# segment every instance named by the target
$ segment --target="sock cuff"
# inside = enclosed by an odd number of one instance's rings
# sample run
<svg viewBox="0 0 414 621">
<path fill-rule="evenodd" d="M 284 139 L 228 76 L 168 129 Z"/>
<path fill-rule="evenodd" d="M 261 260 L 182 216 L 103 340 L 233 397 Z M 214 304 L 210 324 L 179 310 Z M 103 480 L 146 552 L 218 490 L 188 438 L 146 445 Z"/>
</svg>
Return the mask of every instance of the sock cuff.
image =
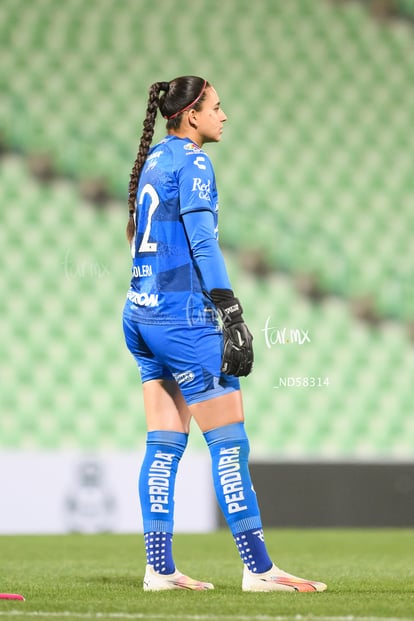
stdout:
<svg viewBox="0 0 414 621">
<path fill-rule="evenodd" d="M 236 535 L 247 531 L 260 530 L 262 529 L 262 523 L 260 515 L 256 515 L 235 521 L 231 523 L 230 527 L 233 535 Z"/>
<path fill-rule="evenodd" d="M 144 536 L 148 535 L 151 533 L 163 533 L 172 535 L 173 531 L 173 526 L 172 521 L 165 521 L 153 519 L 144 520 Z"/>
<path fill-rule="evenodd" d="M 183 453 L 186 447 L 188 440 L 188 434 L 181 432 L 170 431 L 160 430 L 153 431 L 147 432 L 147 438 L 146 442 L 147 446 L 154 445 L 163 445 L 167 446 L 172 447 Z"/>
<path fill-rule="evenodd" d="M 244 425 L 244 422 L 239 422 L 212 429 L 208 431 L 203 434 L 206 441 L 210 448 L 216 444 L 228 441 L 235 441 L 239 442 L 248 440 Z"/>
</svg>

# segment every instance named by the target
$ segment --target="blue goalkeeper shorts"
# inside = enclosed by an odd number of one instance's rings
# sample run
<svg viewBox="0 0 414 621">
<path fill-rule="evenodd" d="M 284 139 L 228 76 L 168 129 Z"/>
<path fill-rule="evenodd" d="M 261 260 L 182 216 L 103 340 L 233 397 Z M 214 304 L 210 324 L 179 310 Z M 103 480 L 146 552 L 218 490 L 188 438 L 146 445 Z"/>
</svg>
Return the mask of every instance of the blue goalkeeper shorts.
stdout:
<svg viewBox="0 0 414 621">
<path fill-rule="evenodd" d="M 214 398 L 239 389 L 240 383 L 237 377 L 226 375 L 221 372 L 223 342 L 222 333 L 216 321 L 190 325 L 160 324 L 143 324 L 134 319 L 134 305 L 127 299 L 123 314 L 123 325 L 126 344 L 137 363 L 143 383 L 155 379 L 176 380 L 188 405 Z"/>
</svg>

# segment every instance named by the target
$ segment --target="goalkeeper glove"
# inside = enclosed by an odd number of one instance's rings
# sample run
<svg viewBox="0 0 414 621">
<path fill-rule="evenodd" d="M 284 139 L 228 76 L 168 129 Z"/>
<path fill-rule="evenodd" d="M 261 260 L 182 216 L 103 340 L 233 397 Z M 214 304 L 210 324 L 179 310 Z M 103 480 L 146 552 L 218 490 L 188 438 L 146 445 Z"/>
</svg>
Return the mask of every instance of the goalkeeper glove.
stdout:
<svg viewBox="0 0 414 621">
<path fill-rule="evenodd" d="M 232 290 L 228 289 L 212 289 L 208 295 L 215 305 L 222 322 L 224 344 L 221 371 L 226 374 L 236 376 L 247 376 L 251 372 L 254 358 L 252 343 L 253 337 L 244 321 L 242 316 L 243 310 L 239 301 L 234 295 Z"/>
</svg>

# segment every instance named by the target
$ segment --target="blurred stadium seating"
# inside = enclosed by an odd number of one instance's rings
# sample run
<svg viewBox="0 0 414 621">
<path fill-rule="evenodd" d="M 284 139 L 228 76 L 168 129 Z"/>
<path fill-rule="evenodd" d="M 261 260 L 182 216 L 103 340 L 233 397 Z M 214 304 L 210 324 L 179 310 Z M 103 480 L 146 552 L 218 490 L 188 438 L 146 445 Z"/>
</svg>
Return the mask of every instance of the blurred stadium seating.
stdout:
<svg viewBox="0 0 414 621">
<path fill-rule="evenodd" d="M 229 119 L 221 145 L 207 147 L 216 167 L 221 203 L 221 238 L 234 284 L 256 338 L 255 374 L 242 382 L 252 444 L 256 456 L 295 457 L 412 457 L 413 437 L 411 384 L 414 368 L 414 349 L 406 329 L 414 310 L 414 176 L 414 52 L 413 28 L 408 22 L 375 22 L 360 2 L 333 3 L 323 0 L 196 2 L 189 6 L 181 0 L 161 0 L 162 9 L 149 0 L 64 1 L 42 0 L 3 0 L 0 6 L 0 136 L 5 149 L 14 153 L 0 159 L 1 235 L 3 266 L 0 276 L 3 293 L 0 446 L 26 448 L 136 448 L 146 431 L 136 370 L 123 344 L 120 315 L 128 280 L 128 254 L 124 234 L 128 177 L 137 146 L 149 83 L 187 73 L 203 74 L 216 86 Z M 264 328 L 268 319 L 270 327 L 308 331 L 311 343 L 266 344 Z M 24 160 L 47 155 L 58 181 L 45 185 L 30 177 Z M 102 182 L 112 199 L 101 210 L 82 199 L 80 183 L 93 180 Z M 276 387 L 280 377 L 328 377 L 329 387 Z M 377 322 L 372 325 L 354 319 L 355 301 L 369 299 Z M 296 290 L 305 277 L 312 281 L 322 298 L 316 303 Z M 254 259 L 267 276 L 242 270 Z M 199 433 L 192 444 L 202 445 Z"/>
<path fill-rule="evenodd" d="M 398 11 L 400 15 L 409 17 L 409 18 L 413 19 L 414 17 L 414 1 L 412 0 L 397 0 L 396 2 L 396 6 Z"/>
</svg>

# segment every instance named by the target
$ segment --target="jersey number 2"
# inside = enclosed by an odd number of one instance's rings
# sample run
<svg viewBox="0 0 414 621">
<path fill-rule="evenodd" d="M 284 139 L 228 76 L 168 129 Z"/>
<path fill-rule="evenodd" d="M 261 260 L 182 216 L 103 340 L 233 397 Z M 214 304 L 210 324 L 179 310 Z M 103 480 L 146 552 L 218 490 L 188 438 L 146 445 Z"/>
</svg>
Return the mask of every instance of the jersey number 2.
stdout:
<svg viewBox="0 0 414 621">
<path fill-rule="evenodd" d="M 140 195 L 139 200 L 139 205 L 142 205 L 145 195 L 148 194 L 151 200 L 148 211 L 147 222 L 141 243 L 139 247 L 138 252 L 157 252 L 157 242 L 148 242 L 150 234 L 152 219 L 155 212 L 159 204 L 159 198 L 157 193 L 153 186 L 147 183 L 143 188 Z"/>
</svg>

